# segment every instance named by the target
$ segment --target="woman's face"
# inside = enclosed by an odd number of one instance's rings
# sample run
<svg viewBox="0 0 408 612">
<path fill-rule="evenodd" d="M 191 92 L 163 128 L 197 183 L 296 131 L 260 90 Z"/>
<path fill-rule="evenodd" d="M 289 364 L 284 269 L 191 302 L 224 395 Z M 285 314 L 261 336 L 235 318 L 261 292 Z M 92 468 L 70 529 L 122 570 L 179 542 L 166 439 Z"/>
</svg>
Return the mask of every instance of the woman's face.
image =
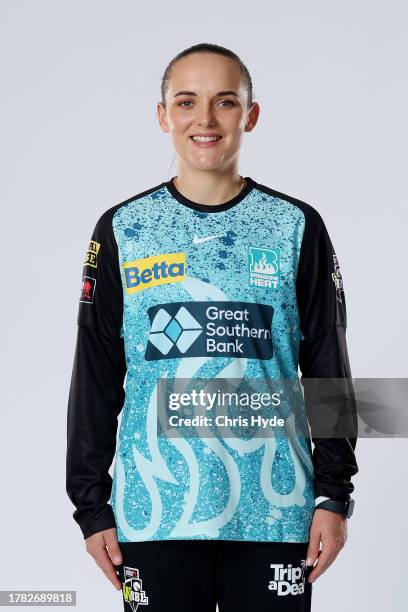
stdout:
<svg viewBox="0 0 408 612">
<path fill-rule="evenodd" d="M 240 69 L 236 62 L 224 57 L 210 53 L 194 53 L 177 61 L 172 67 L 166 97 L 166 109 L 158 102 L 157 111 L 160 125 L 164 132 L 170 132 L 177 155 L 182 162 L 197 170 L 224 170 L 230 167 L 237 159 L 243 132 L 252 130 L 256 123 L 260 108 L 255 102 L 249 110 L 247 104 L 247 92 L 242 81 Z M 200 142 L 193 138 L 206 136 L 215 137 L 212 142 Z"/>
</svg>

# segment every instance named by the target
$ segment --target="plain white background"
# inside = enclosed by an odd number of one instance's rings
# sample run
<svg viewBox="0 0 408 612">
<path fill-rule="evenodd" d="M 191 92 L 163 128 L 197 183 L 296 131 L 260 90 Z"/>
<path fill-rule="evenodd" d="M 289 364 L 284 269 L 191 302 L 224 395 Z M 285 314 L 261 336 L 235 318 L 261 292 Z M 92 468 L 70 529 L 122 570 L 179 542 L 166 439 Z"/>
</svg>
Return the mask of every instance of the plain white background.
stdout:
<svg viewBox="0 0 408 612">
<path fill-rule="evenodd" d="M 338 2 L 271 2 L 227 0 L 223 2 L 50 1 L 1 1 L 1 100 L 2 312 L 1 537 L 2 549 L 0 589 L 76 589 L 79 610 L 121 611 L 121 598 L 85 551 L 81 532 L 72 518 L 73 507 L 65 494 L 65 454 L 66 408 L 73 357 L 83 258 L 94 224 L 104 210 L 177 174 L 170 138 L 159 130 L 155 112 L 162 73 L 172 57 L 185 47 L 202 41 L 225 45 L 239 54 L 250 70 L 261 112 L 256 131 L 246 135 L 241 157 L 240 173 L 314 205 L 324 217 L 341 265 L 348 306 L 348 344 L 353 377 L 405 377 L 407 333 L 406 280 L 407 208 L 406 170 L 407 162 L 406 7 L 403 2 L 358 0 Z M 406 439 L 361 439 L 356 449 L 360 472 L 354 479 L 356 510 L 349 524 L 349 540 L 333 565 L 313 586 L 313 612 L 359 610 L 403 612 L 406 608 L 405 557 L 407 542 Z"/>
</svg>

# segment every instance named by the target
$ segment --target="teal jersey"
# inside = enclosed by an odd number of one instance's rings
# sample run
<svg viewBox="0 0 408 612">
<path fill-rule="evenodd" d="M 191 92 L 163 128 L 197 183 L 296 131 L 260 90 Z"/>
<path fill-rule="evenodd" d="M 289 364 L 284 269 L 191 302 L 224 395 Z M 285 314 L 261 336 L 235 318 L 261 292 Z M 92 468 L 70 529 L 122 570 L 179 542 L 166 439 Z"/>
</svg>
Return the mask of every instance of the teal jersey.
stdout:
<svg viewBox="0 0 408 612">
<path fill-rule="evenodd" d="M 288 542 L 307 542 L 317 496 L 348 500 L 353 488 L 350 477 L 358 471 L 354 453 L 356 438 L 314 439 L 315 449 L 305 434 L 308 422 L 298 374 L 299 365 L 304 377 L 351 377 L 345 339 L 346 305 L 339 264 L 322 217 L 312 206 L 246 178 L 245 188 L 234 198 L 220 205 L 203 205 L 185 198 L 169 180 L 108 209 L 99 219 L 92 234 L 84 263 L 78 317 L 77 341 L 68 408 L 67 493 L 76 507 L 74 516 L 85 536 L 115 526 L 120 542 L 179 539 L 211 539 Z M 163 381 L 196 381 L 232 381 L 239 386 L 250 381 L 290 380 L 295 403 L 282 406 L 286 435 L 240 436 L 204 427 L 205 435 L 165 435 L 157 429 Z M 117 437 L 117 419 L 121 412 L 121 424 Z M 108 472 L 114 458 L 113 480 Z"/>
</svg>

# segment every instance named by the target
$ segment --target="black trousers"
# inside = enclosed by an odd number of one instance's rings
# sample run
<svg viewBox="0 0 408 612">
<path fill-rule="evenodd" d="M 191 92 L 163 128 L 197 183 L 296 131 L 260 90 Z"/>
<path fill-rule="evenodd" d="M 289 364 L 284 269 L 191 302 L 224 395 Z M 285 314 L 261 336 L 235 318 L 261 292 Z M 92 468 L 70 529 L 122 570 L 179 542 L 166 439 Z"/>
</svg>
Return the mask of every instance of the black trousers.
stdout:
<svg viewBox="0 0 408 612">
<path fill-rule="evenodd" d="M 215 612 L 217 603 L 220 612 L 311 612 L 312 584 L 306 580 L 312 568 L 306 568 L 307 543 L 252 542 L 212 540 L 167 540 L 123 543 L 119 543 L 124 563 L 117 569 L 122 585 L 124 612 Z"/>
</svg>

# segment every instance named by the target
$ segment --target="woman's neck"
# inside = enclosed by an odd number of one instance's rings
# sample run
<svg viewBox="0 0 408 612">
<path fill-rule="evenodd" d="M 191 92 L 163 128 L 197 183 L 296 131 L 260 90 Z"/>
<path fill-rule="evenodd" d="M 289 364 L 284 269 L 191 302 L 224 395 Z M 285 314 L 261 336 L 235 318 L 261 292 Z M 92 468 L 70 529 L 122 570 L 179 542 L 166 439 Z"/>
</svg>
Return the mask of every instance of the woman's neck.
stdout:
<svg viewBox="0 0 408 612">
<path fill-rule="evenodd" d="M 215 206 L 228 201 L 235 197 L 243 189 L 243 181 L 238 172 L 238 169 L 229 170 L 224 172 L 217 172 L 194 170 L 179 167 L 177 175 L 173 182 L 178 191 L 189 200 L 200 203 Z"/>
</svg>

